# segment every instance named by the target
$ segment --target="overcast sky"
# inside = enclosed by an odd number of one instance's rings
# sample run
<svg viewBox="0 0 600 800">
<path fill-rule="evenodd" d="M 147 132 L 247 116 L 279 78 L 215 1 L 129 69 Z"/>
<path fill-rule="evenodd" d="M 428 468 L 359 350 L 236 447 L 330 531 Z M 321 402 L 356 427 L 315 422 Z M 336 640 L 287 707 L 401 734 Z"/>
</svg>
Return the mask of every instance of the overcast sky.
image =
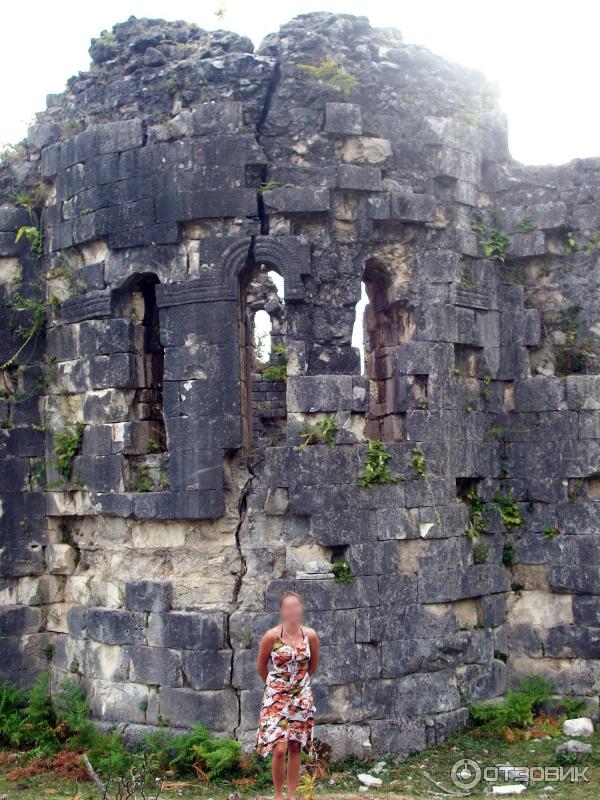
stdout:
<svg viewBox="0 0 600 800">
<path fill-rule="evenodd" d="M 482 70 L 499 87 L 501 103 L 509 118 L 511 152 L 515 158 L 531 164 L 561 163 L 574 158 L 600 155 L 600 106 L 596 82 L 600 73 L 600 4 L 591 0 L 416 0 L 371 0 L 367 3 L 356 0 L 301 0 L 249 2 L 245 0 L 168 0 L 102 0 L 92 3 L 70 0 L 54 0 L 23 6 L 14 2 L 3 4 L 0 37 L 0 143 L 15 142 L 21 139 L 33 114 L 44 107 L 46 94 L 62 91 L 67 77 L 89 66 L 88 50 L 90 38 L 131 15 L 186 20 L 209 29 L 224 27 L 250 36 L 257 45 L 263 36 L 297 14 L 322 9 L 368 15 L 373 26 L 399 27 L 406 41 L 424 45 L 448 59 Z M 221 23 L 214 12 L 221 7 L 226 11 Z"/>
</svg>

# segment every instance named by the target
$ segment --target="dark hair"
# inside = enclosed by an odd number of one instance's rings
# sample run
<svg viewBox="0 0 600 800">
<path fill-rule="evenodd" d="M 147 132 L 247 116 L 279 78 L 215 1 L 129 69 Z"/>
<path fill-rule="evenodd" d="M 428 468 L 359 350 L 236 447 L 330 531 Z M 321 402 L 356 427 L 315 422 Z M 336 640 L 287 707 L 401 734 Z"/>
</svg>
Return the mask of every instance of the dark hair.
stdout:
<svg viewBox="0 0 600 800">
<path fill-rule="evenodd" d="M 303 606 L 303 600 L 301 596 L 296 592 L 291 590 L 287 590 L 280 596 L 279 603 L 279 608 L 281 608 L 284 600 L 289 597 L 295 597 Z"/>
</svg>

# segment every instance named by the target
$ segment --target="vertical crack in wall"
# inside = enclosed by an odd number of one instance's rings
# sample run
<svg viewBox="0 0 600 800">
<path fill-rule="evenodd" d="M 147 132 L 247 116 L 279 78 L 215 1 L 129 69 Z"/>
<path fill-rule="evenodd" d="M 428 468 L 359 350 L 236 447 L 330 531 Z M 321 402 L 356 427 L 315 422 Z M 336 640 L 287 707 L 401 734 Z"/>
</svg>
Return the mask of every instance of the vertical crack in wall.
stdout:
<svg viewBox="0 0 600 800">
<path fill-rule="evenodd" d="M 241 531 L 246 521 L 247 513 L 247 500 L 254 477 L 252 469 L 248 466 L 250 474 L 241 490 L 238 505 L 239 519 L 235 531 L 235 544 L 240 563 L 240 568 L 237 574 L 233 592 L 232 605 L 232 610 L 227 613 L 226 624 L 227 644 L 231 651 L 231 684 L 236 696 L 238 716 L 234 734 L 238 738 L 241 724 L 241 689 L 235 685 L 234 677 L 235 657 L 235 650 L 231 632 L 231 616 L 239 607 L 239 597 L 243 583 L 244 576 L 248 570 L 241 542 Z"/>
</svg>

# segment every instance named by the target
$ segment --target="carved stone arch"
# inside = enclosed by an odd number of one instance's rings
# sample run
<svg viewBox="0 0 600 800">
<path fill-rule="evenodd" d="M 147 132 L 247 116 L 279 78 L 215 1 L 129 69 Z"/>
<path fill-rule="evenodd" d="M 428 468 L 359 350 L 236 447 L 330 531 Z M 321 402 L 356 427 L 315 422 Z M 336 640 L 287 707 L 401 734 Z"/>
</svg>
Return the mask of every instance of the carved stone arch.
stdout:
<svg viewBox="0 0 600 800">
<path fill-rule="evenodd" d="M 302 276 L 311 274 L 310 248 L 295 237 L 282 236 L 278 237 L 258 236 L 252 241 L 244 240 L 231 245 L 222 253 L 222 268 L 224 277 L 232 291 L 237 291 L 242 273 L 249 263 L 266 263 L 281 273 L 284 281 L 284 297 L 286 302 L 298 302 L 304 299 Z"/>
</svg>

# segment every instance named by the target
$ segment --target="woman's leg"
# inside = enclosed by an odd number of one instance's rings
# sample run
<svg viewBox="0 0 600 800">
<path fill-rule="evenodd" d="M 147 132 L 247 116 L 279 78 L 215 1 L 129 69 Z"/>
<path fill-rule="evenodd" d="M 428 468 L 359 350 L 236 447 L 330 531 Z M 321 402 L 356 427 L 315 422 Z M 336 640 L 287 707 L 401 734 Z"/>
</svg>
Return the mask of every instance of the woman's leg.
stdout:
<svg viewBox="0 0 600 800">
<path fill-rule="evenodd" d="M 288 742 L 287 782 L 288 788 L 288 798 L 295 798 L 299 777 L 301 761 L 301 743 L 293 740 Z"/>
<path fill-rule="evenodd" d="M 276 744 L 272 752 L 272 776 L 275 796 L 275 800 L 282 800 L 283 796 L 283 788 L 285 776 L 285 762 L 287 746 L 287 742 L 283 741 Z"/>
</svg>

